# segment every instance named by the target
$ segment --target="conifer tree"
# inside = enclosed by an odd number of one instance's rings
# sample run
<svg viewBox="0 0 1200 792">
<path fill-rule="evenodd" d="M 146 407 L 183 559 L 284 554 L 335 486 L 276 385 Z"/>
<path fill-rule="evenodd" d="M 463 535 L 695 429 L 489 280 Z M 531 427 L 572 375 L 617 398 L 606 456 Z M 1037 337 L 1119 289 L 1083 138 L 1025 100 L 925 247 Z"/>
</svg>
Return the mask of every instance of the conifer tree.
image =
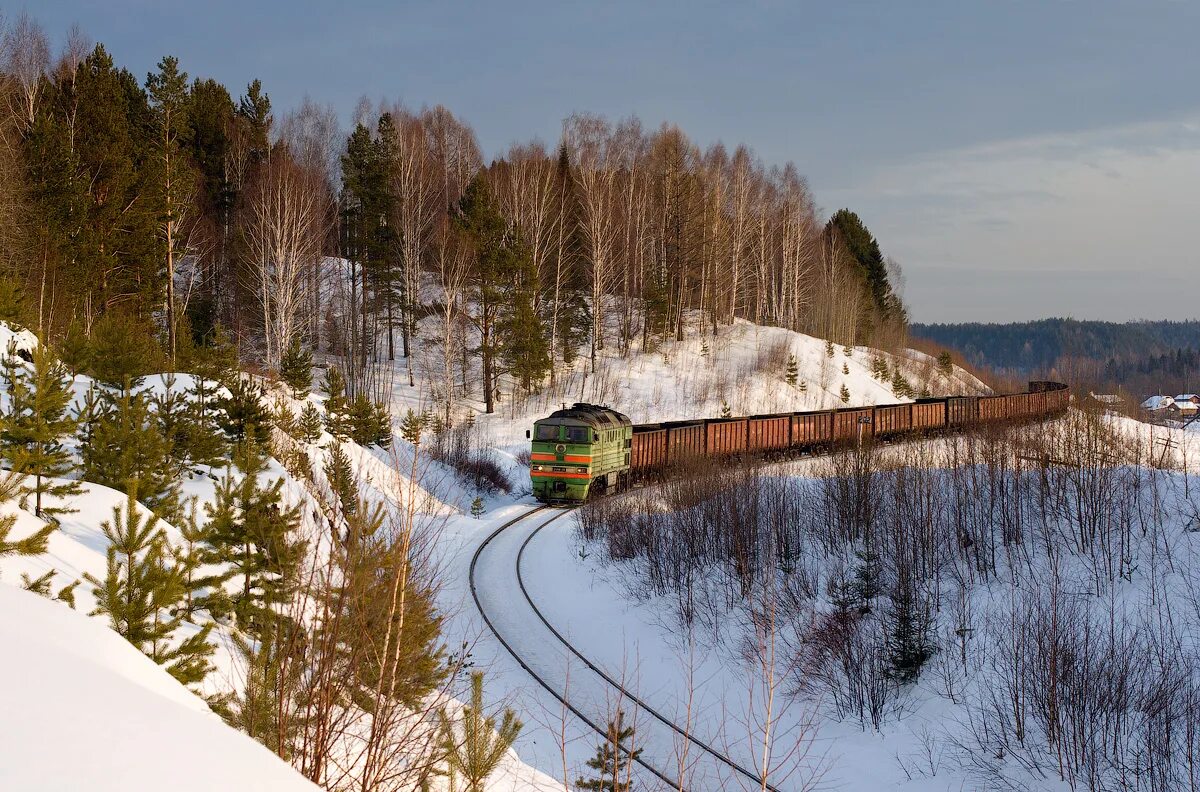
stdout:
<svg viewBox="0 0 1200 792">
<path fill-rule="evenodd" d="M 293 397 L 298 399 L 307 395 L 312 385 L 312 353 L 300 344 L 299 339 L 294 339 L 283 354 L 280 365 L 280 373 L 281 377 L 291 390 Z"/>
<path fill-rule="evenodd" d="M 306 402 L 299 416 L 296 427 L 299 440 L 308 443 L 315 443 L 319 440 L 323 430 L 323 423 L 321 414 L 317 407 L 310 402 Z"/>
<path fill-rule="evenodd" d="M 938 371 L 945 376 L 950 376 L 953 372 L 953 361 L 950 351 L 944 350 L 937 357 Z"/>
<path fill-rule="evenodd" d="M 261 388 L 242 376 L 236 376 L 227 385 L 228 395 L 223 394 L 217 397 L 216 404 L 220 411 L 217 422 L 232 443 L 239 444 L 248 439 L 260 446 L 265 446 L 269 441 L 272 424 L 270 414 L 263 401 L 263 393 Z"/>
<path fill-rule="evenodd" d="M 296 577 L 304 552 L 304 543 L 293 537 L 299 523 L 299 507 L 286 508 L 282 501 L 283 479 L 277 479 L 267 486 L 260 484 L 260 476 L 267 470 L 267 457 L 261 446 L 250 435 L 234 447 L 233 464 L 239 475 L 231 467 L 217 487 L 215 501 L 205 506 L 209 516 L 208 533 L 204 540 L 209 548 L 208 560 L 213 563 L 227 563 L 230 569 L 227 577 L 241 577 L 240 591 L 234 598 L 234 606 L 240 625 L 259 634 L 272 621 L 273 608 L 287 599 L 296 584 Z"/>
<path fill-rule="evenodd" d="M 796 386 L 798 379 L 798 363 L 794 354 L 789 354 L 787 365 L 785 378 L 788 385 Z"/>
<path fill-rule="evenodd" d="M 618 710 L 615 720 L 608 722 L 606 741 L 598 746 L 595 756 L 585 763 L 596 774 L 590 779 L 578 778 L 576 788 L 592 792 L 629 792 L 630 788 L 631 764 L 641 756 L 642 749 L 630 750 L 627 744 L 634 734 L 634 727 L 623 725 L 623 711 Z"/>
<path fill-rule="evenodd" d="M 508 306 L 498 329 L 503 339 L 502 356 L 509 373 L 519 384 L 523 392 L 528 393 L 534 390 L 546 376 L 551 366 L 549 344 L 543 332 L 543 325 L 534 308 L 531 290 L 527 288 L 513 289 L 508 300 Z"/>
<path fill-rule="evenodd" d="M 843 403 L 849 403 L 851 396 L 850 392 L 847 386 L 843 384 L 840 390 L 839 397 Z"/>
<path fill-rule="evenodd" d="M 155 224 L 163 249 L 165 300 L 167 332 L 167 350 L 171 363 L 175 362 L 178 349 L 177 333 L 180 323 L 176 318 L 175 279 L 177 264 L 187 250 L 184 227 L 192 202 L 197 179 L 184 148 L 191 134 L 188 116 L 188 75 L 180 70 L 177 58 L 167 55 L 159 61 L 157 73 L 148 74 L 146 85 L 152 116 L 151 155 L 148 159 L 155 212 Z"/>
<path fill-rule="evenodd" d="M 477 519 L 481 518 L 485 511 L 484 503 L 481 496 L 477 496 L 472 500 L 471 511 L 471 515 Z"/>
<path fill-rule="evenodd" d="M 827 358 L 832 358 L 834 355 L 834 344 L 832 340 L 827 340 L 825 344 L 825 353 Z"/>
<path fill-rule="evenodd" d="M 356 510 L 359 493 L 352 466 L 340 443 L 335 442 L 327 453 L 328 458 L 325 467 L 326 477 L 331 490 L 337 498 L 342 507 L 343 514 L 353 514 Z"/>
<path fill-rule="evenodd" d="M 102 523 L 101 528 L 109 543 L 106 555 L 106 571 L 103 581 L 87 573 L 83 578 L 92 584 L 97 606 L 91 615 L 106 614 L 113 629 L 183 683 L 191 684 L 200 682 L 210 669 L 209 658 L 215 649 L 207 640 L 212 628 L 210 623 L 177 643 L 173 643 L 174 633 L 184 624 L 181 612 L 177 608 L 184 595 L 184 579 L 173 565 L 164 534 L 157 526 L 158 518 L 152 514 L 144 519 L 139 512 L 135 487 L 128 492 L 123 514 L 121 506 L 114 507 L 112 519 Z"/>
<path fill-rule="evenodd" d="M 330 368 L 326 371 L 324 388 L 326 397 L 324 402 L 325 414 L 325 429 L 336 439 L 340 441 L 348 439 L 352 430 L 349 420 L 349 404 L 345 394 L 345 380 L 340 370 L 336 368 Z"/>
<path fill-rule="evenodd" d="M 35 514 L 42 518 L 74 510 L 59 507 L 51 508 L 44 504 L 44 497 L 62 498 L 80 494 L 83 490 L 77 480 L 54 484 L 47 479 L 61 478 L 74 468 L 71 455 L 62 445 L 62 438 L 73 432 L 78 424 L 77 418 L 68 415 L 68 407 L 72 398 L 70 374 L 42 344 L 33 351 L 31 368 L 27 370 L 18 364 L 12 349 L 3 364 L 3 378 L 9 395 L 8 406 L 0 431 L 0 451 L 13 470 L 27 477 L 21 488 L 22 495 L 33 495 L 35 500 Z"/>
<path fill-rule="evenodd" d="M 48 524 L 29 535 L 19 539 L 9 539 L 10 535 L 17 522 L 18 515 L 14 513 L 0 516 L 0 558 L 11 555 L 21 555 L 25 556 L 40 555 L 46 552 L 49 538 L 55 529 L 54 525 Z M 6 503 L 16 498 L 20 490 L 20 474 L 10 473 L 0 477 L 0 503 Z"/>
<path fill-rule="evenodd" d="M 722 400 L 721 407 L 721 418 L 728 418 L 732 417 L 732 413 L 730 405 L 726 401 Z"/>
<path fill-rule="evenodd" d="M 459 728 L 443 707 L 439 712 L 441 735 L 441 747 L 452 773 L 460 774 L 466 782 L 466 792 L 483 792 L 486 779 L 496 770 L 500 761 L 511 747 L 523 727 L 513 710 L 505 708 L 498 727 L 494 717 L 483 715 L 483 673 L 475 670 L 471 675 L 471 703 L 462 707 L 459 720 L 461 724 Z"/>
<path fill-rule="evenodd" d="M 391 447 L 393 434 L 391 416 L 390 411 L 383 402 L 374 402 L 373 419 L 373 432 L 372 443 L 382 449 L 387 449 Z"/>
<path fill-rule="evenodd" d="M 139 387 L 147 373 L 160 367 L 162 355 L 155 338 L 153 328 L 145 321 L 124 311 L 108 311 L 96 321 L 91 333 L 86 354 L 86 370 L 99 382 L 112 388 Z"/>
<path fill-rule="evenodd" d="M 171 519 L 179 508 L 179 483 L 174 474 L 177 468 L 171 457 L 171 446 L 149 408 L 149 400 L 145 393 L 134 393 L 127 379 L 125 387 L 116 393 L 105 391 L 100 394 L 95 415 L 89 423 L 87 441 L 82 448 L 84 479 L 128 492 L 136 491 L 144 504 L 157 515 Z"/>
<path fill-rule="evenodd" d="M 843 363 L 843 365 L 842 370 L 844 375 L 849 375 L 850 371 L 849 368 L 848 363 Z"/>
</svg>

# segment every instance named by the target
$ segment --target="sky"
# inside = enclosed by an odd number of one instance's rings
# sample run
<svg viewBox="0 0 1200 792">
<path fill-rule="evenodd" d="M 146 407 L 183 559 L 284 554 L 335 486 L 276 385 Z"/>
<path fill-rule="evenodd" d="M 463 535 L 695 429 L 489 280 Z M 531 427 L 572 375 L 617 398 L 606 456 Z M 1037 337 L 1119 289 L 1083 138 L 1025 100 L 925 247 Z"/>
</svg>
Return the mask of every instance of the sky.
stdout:
<svg viewBox="0 0 1200 792">
<path fill-rule="evenodd" d="M 1200 58 L 1200 3 L 1195 0 L 913 0 L 909 2 L 625 2 L 372 2 L 108 0 L 49 0 L 26 8 L 58 39 L 74 23 L 140 77 L 165 54 L 175 54 L 191 75 L 217 78 L 237 94 L 250 79 L 261 78 L 278 112 L 297 105 L 306 96 L 333 107 L 347 124 L 360 98 L 401 100 L 413 108 L 442 103 L 473 126 L 488 159 L 529 138 L 556 141 L 563 118 L 576 111 L 639 117 L 647 128 L 676 122 L 700 145 L 747 143 L 767 164 L 797 163 L 826 214 L 846 206 L 856 211 L 904 271 L 904 295 L 914 322 L 1015 321 L 1054 316 L 1116 320 L 1200 317 L 1200 255 L 1191 232 L 1200 214 Z"/>
</svg>

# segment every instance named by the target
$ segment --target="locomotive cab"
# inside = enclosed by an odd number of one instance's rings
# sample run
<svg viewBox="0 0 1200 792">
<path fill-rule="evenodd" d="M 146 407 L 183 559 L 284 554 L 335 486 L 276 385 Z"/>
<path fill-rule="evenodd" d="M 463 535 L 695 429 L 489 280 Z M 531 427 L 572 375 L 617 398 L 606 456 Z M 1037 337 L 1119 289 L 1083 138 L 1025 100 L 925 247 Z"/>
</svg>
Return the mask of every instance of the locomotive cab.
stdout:
<svg viewBox="0 0 1200 792">
<path fill-rule="evenodd" d="M 629 466 L 629 451 L 632 435 L 632 424 L 627 416 L 604 407 L 580 403 L 557 412 L 536 422 L 530 433 L 531 445 L 530 471 L 533 494 L 540 501 L 547 503 L 581 503 L 594 491 L 618 487 L 624 484 Z"/>
</svg>

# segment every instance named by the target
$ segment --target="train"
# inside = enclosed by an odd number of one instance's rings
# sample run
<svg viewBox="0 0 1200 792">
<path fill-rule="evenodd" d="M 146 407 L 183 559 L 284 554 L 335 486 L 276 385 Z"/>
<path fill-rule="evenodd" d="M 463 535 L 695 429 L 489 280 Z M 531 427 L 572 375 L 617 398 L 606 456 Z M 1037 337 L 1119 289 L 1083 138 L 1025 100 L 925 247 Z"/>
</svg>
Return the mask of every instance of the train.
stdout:
<svg viewBox="0 0 1200 792">
<path fill-rule="evenodd" d="M 975 426 L 1041 420 L 1065 413 L 1071 400 L 1067 384 L 1035 380 L 1025 392 L 1001 395 L 924 398 L 911 402 L 825 410 L 677 421 L 653 424 L 633 424 L 628 416 L 605 406 L 577 403 L 537 421 L 526 434 L 531 441 L 530 473 L 534 497 L 541 502 L 556 505 L 579 504 L 598 494 L 623 489 L 635 480 L 664 475 L 671 467 L 699 458 L 734 460 L 742 457 L 811 452 L 870 439 L 892 439 L 903 436 L 965 430 Z"/>
</svg>

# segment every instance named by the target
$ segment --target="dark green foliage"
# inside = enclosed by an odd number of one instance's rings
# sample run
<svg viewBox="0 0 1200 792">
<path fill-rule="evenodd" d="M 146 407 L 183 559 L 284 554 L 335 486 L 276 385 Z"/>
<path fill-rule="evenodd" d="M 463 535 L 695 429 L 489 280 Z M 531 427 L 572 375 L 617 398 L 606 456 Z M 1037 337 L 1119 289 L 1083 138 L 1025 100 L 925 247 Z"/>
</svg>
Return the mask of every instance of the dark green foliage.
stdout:
<svg viewBox="0 0 1200 792">
<path fill-rule="evenodd" d="M 477 519 L 481 518 L 485 512 L 484 503 L 482 497 L 476 496 L 473 500 L 471 506 L 471 515 Z"/>
<path fill-rule="evenodd" d="M 47 524 L 33 533 L 18 539 L 9 538 L 17 520 L 17 514 L 0 515 L 0 558 L 11 555 L 40 555 L 46 552 L 49 538 L 56 528 L 53 524 Z M 18 475 L 9 473 L 0 477 L 0 503 L 7 502 L 17 497 L 20 490 L 20 479 Z"/>
<path fill-rule="evenodd" d="M 345 380 L 340 370 L 336 368 L 331 368 L 326 371 L 324 389 L 326 397 L 324 402 L 325 416 L 325 428 L 336 440 L 344 440 L 349 439 L 352 429 L 349 418 L 349 403 L 345 394 Z"/>
<path fill-rule="evenodd" d="M 298 439 L 306 443 L 317 443 L 323 431 L 323 423 L 320 410 L 311 402 L 306 402 L 297 420 L 296 429 Z"/>
<path fill-rule="evenodd" d="M 839 394 L 839 397 L 843 403 L 848 404 L 850 400 L 851 395 L 847 386 L 844 383 L 841 387 Z"/>
<path fill-rule="evenodd" d="M 143 393 L 135 393 L 128 385 L 117 392 L 102 390 L 94 401 L 93 414 L 88 417 L 82 449 L 83 477 L 87 480 L 127 492 L 136 491 L 142 502 L 157 515 L 169 519 L 176 515 L 179 505 L 179 484 L 175 475 L 179 465 L 171 458 L 172 447 L 151 410 L 149 398 Z"/>
<path fill-rule="evenodd" d="M 298 340 L 293 340 L 282 357 L 280 368 L 281 377 L 291 390 L 294 398 L 301 398 L 307 395 L 312 385 L 312 353 L 300 344 Z"/>
<path fill-rule="evenodd" d="M 576 788 L 593 792 L 628 792 L 631 788 L 631 765 L 641 756 L 642 748 L 630 751 L 627 744 L 634 735 L 634 726 L 624 726 L 623 711 L 618 709 L 615 720 L 608 723 L 606 740 L 597 747 L 596 755 L 585 763 L 593 772 L 592 778 L 579 778 L 576 783 Z"/>
<path fill-rule="evenodd" d="M 501 365 L 507 365 L 527 390 L 539 382 L 549 368 L 549 351 L 543 335 L 543 328 L 532 308 L 533 292 L 536 285 L 529 251 L 510 222 L 500 210 L 485 175 L 481 174 L 471 181 L 459 203 L 456 224 L 474 252 L 470 280 L 474 309 L 471 319 L 479 335 L 478 352 L 482 363 L 483 391 L 486 413 L 494 412 L 496 382 L 501 373 Z"/>
<path fill-rule="evenodd" d="M 215 402 L 219 411 L 218 424 L 227 437 L 234 443 L 240 443 L 248 439 L 260 447 L 269 444 L 272 423 L 269 411 L 263 402 L 263 389 L 245 377 L 235 377 L 227 385 L 228 393 L 217 396 Z"/>
<path fill-rule="evenodd" d="M 162 368 L 163 358 L 161 350 L 156 341 L 154 331 L 145 321 L 125 312 L 107 312 L 96 322 L 86 346 L 86 359 L 85 370 L 100 383 L 116 388 L 123 387 L 127 380 L 134 387 L 140 385 L 145 375 Z"/>
<path fill-rule="evenodd" d="M 850 371 L 849 368 L 848 363 L 843 363 L 843 365 L 842 370 L 844 375 L 849 375 Z"/>
<path fill-rule="evenodd" d="M 376 445 L 382 448 L 390 447 L 392 435 L 390 414 L 385 405 L 371 400 L 364 395 L 359 395 L 350 402 L 346 418 L 350 439 L 365 447 Z"/>
<path fill-rule="evenodd" d="M 900 372 L 899 367 L 894 371 L 891 384 L 893 392 L 896 396 L 912 398 L 916 396 L 916 391 L 908 381 Z"/>
<path fill-rule="evenodd" d="M 953 373 L 953 360 L 950 351 L 943 350 L 937 357 L 938 371 L 947 377 Z"/>
<path fill-rule="evenodd" d="M 832 358 L 834 355 L 834 344 L 832 340 L 827 340 L 825 344 L 825 353 L 827 358 Z"/>
<path fill-rule="evenodd" d="M 722 399 L 721 408 L 721 418 L 732 418 L 732 411 L 730 405 Z"/>
<path fill-rule="evenodd" d="M 506 708 L 498 725 L 494 717 L 485 715 L 483 711 L 483 672 L 471 672 L 471 702 L 463 706 L 459 718 L 451 718 L 444 708 L 438 711 L 441 734 L 441 748 L 450 767 L 452 778 L 456 773 L 466 781 L 466 792 L 483 792 L 486 779 L 495 771 L 501 760 L 514 743 L 523 726 L 513 710 Z"/>
<path fill-rule="evenodd" d="M 234 447 L 233 462 L 238 474 L 231 468 L 217 487 L 214 503 L 205 505 L 209 515 L 208 532 L 204 538 L 209 550 L 209 562 L 229 564 L 229 578 L 240 578 L 240 591 L 234 598 L 234 608 L 240 626 L 260 635 L 274 619 L 273 608 L 286 601 L 297 583 L 296 576 L 306 546 L 293 536 L 299 524 L 298 507 L 286 508 L 282 499 L 283 479 L 277 479 L 264 487 L 259 477 L 267 471 L 267 456 L 251 434 Z"/>
<path fill-rule="evenodd" d="M 787 384 L 794 386 L 797 384 L 798 378 L 798 363 L 794 354 L 789 354 L 788 359 L 785 377 Z"/>
<path fill-rule="evenodd" d="M 922 602 L 911 581 L 902 575 L 890 596 L 890 605 L 886 614 L 887 634 L 887 645 L 892 675 L 903 684 L 917 679 L 924 664 L 932 655 L 934 650 L 931 637 L 932 618 L 927 605 Z"/>
<path fill-rule="evenodd" d="M 81 488 L 77 481 L 54 483 L 48 479 L 63 477 L 74 468 L 72 456 L 62 444 L 62 439 L 75 431 L 78 421 L 67 412 L 73 395 L 70 386 L 72 378 L 63 365 L 41 344 L 34 351 L 30 370 L 20 364 L 12 348 L 1 366 L 4 384 L 9 396 L 8 408 L 0 425 L 0 453 L 13 470 L 27 477 L 21 488 L 21 495 L 34 495 L 36 516 L 43 517 L 74 511 L 66 508 L 45 506 L 44 497 L 62 498 L 80 494 Z"/>
<path fill-rule="evenodd" d="M 327 453 L 327 458 L 324 469 L 329 486 L 342 508 L 343 514 L 352 514 L 357 510 L 359 494 L 357 482 L 351 464 L 340 443 L 335 442 Z"/>
<path fill-rule="evenodd" d="M 160 432 L 167 441 L 174 476 L 180 479 L 192 466 L 203 465 L 212 466 L 218 464 L 226 450 L 224 438 L 216 423 L 214 414 L 177 385 L 174 375 L 167 375 L 164 379 L 164 390 L 153 397 L 153 412 Z"/>
<path fill-rule="evenodd" d="M 200 682 L 210 669 L 208 659 L 215 649 L 207 640 L 213 626 L 209 623 L 175 644 L 174 633 L 185 624 L 177 606 L 185 596 L 185 579 L 173 564 L 170 550 L 154 516 L 142 517 L 139 513 L 136 489 L 130 489 L 124 508 L 114 506 L 112 519 L 101 524 L 102 531 L 109 542 L 106 559 L 106 573 L 103 580 L 87 574 L 84 578 L 92 584 L 98 607 L 92 613 L 107 615 L 113 629 L 183 683 L 191 684 Z"/>
<path fill-rule="evenodd" d="M 833 215 L 827 225 L 827 232 L 836 231 L 857 265 L 866 285 L 878 317 L 883 320 L 904 320 L 904 310 L 889 281 L 886 263 L 877 241 L 855 213 L 843 208 Z"/>
</svg>

